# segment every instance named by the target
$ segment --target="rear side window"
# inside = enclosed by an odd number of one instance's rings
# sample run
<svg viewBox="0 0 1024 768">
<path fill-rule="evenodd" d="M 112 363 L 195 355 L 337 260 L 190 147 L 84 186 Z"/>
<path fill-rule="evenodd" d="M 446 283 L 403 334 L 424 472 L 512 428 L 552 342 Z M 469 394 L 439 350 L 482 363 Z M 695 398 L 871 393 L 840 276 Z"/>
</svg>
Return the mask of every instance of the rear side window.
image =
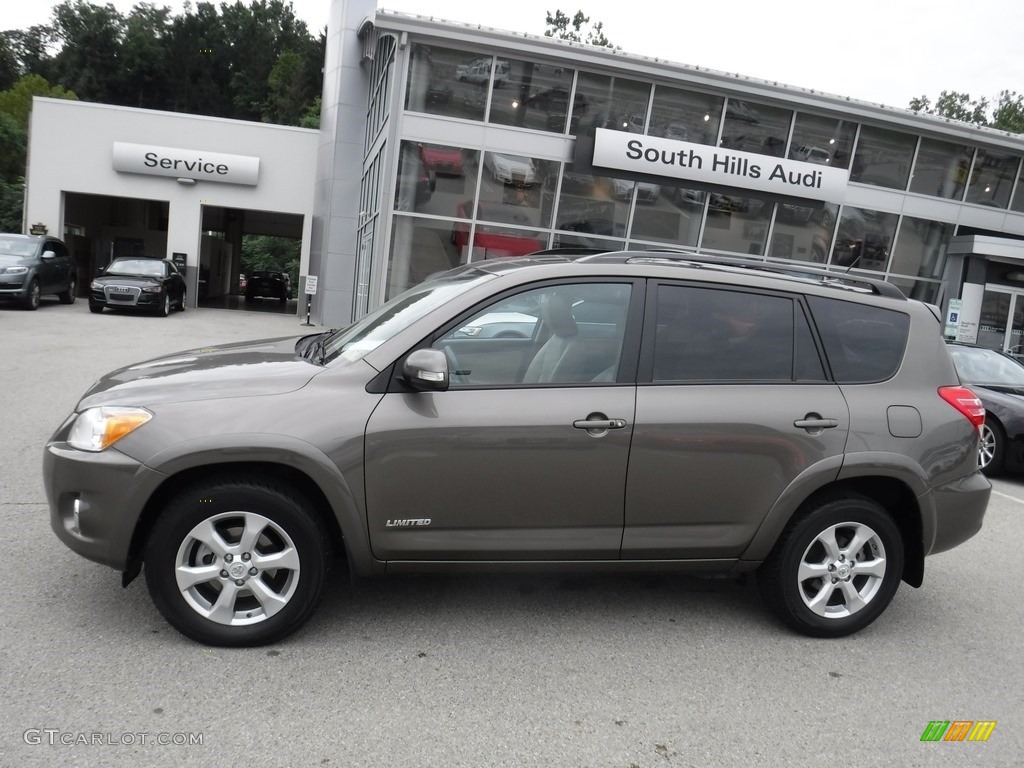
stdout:
<svg viewBox="0 0 1024 768">
<path fill-rule="evenodd" d="M 909 329 L 909 316 L 897 311 L 846 301 L 816 297 L 807 297 L 820 333 L 834 378 L 839 383 L 867 383 L 887 380 L 897 372 L 905 353 Z"/>
<path fill-rule="evenodd" d="M 652 378 L 654 382 L 718 381 L 821 381 L 825 378 L 804 313 L 790 297 L 688 286 L 663 284 L 658 287 Z"/>
</svg>

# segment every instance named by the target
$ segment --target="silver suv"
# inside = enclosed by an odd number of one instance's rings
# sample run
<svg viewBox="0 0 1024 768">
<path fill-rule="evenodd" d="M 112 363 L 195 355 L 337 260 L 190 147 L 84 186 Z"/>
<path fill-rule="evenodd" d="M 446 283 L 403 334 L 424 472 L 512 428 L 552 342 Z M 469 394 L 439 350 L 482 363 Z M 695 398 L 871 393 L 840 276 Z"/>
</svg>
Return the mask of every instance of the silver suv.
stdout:
<svg viewBox="0 0 1024 768">
<path fill-rule="evenodd" d="M 976 463 L 982 404 L 960 383 L 943 341 L 938 310 L 907 298 L 890 284 L 846 275 L 668 252 L 623 252 L 574 258 L 551 255 L 470 264 L 418 285 L 345 329 L 316 335 L 197 349 L 121 369 L 96 382 L 45 448 L 44 472 L 54 531 L 73 551 L 122 571 L 126 584 L 143 568 L 154 603 L 173 626 L 203 644 L 244 646 L 274 642 L 294 631 L 314 613 L 337 555 L 358 576 L 431 571 L 649 569 L 740 575 L 756 570 L 763 598 L 792 629 L 820 638 L 846 635 L 867 626 L 885 610 L 901 581 L 921 585 L 925 556 L 959 545 L 980 530 L 991 488 Z"/>
</svg>

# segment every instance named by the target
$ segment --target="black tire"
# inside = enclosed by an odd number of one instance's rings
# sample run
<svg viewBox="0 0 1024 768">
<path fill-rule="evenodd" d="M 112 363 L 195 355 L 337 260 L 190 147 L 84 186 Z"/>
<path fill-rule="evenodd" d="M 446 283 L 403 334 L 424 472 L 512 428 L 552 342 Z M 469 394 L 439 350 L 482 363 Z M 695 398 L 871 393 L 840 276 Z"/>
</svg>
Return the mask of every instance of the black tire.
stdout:
<svg viewBox="0 0 1024 768">
<path fill-rule="evenodd" d="M 979 468 L 987 477 L 999 477 L 1005 470 L 1005 456 L 1006 436 L 1001 424 L 986 413 L 986 419 L 981 429 L 979 447 Z"/>
<path fill-rule="evenodd" d="M 72 274 L 70 278 L 67 290 L 63 291 L 58 294 L 59 301 L 64 304 L 72 304 L 76 300 L 77 294 L 77 280 L 76 276 Z"/>
<path fill-rule="evenodd" d="M 904 552 L 900 531 L 890 515 L 876 502 L 860 495 L 845 493 L 822 498 L 791 522 L 758 572 L 758 582 L 762 597 L 787 625 L 801 633 L 815 637 L 839 637 L 855 633 L 872 623 L 886 608 L 896 592 L 902 577 Z M 830 541 L 836 545 L 830 553 L 821 542 Z M 860 546 L 852 545 L 855 533 L 864 541 Z M 802 565 L 807 570 L 800 576 Z"/>
<path fill-rule="evenodd" d="M 178 312 L 186 312 L 186 292 L 182 291 L 178 306 Z"/>
<path fill-rule="evenodd" d="M 199 483 L 180 493 L 166 506 L 151 531 L 145 553 L 145 573 L 148 590 L 158 610 L 172 626 L 199 643 L 216 646 L 257 646 L 276 642 L 295 632 L 314 614 L 323 594 L 329 562 L 328 538 L 307 500 L 286 484 L 243 477 L 228 477 Z M 199 568 L 209 566 L 209 579 L 198 580 L 183 590 L 177 582 L 179 569 Z M 295 567 L 267 568 L 264 573 L 252 574 L 264 559 L 287 553 Z M 218 553 L 202 541 L 207 531 L 215 529 L 229 550 Z M 242 536 L 248 514 L 255 545 L 247 553 Z M 225 602 L 219 619 L 211 616 L 224 593 L 232 599 L 229 607 Z M 257 599 L 256 590 L 269 599 Z"/>
<path fill-rule="evenodd" d="M 41 289 L 37 278 L 33 278 L 29 284 L 26 294 L 22 301 L 22 306 L 25 310 L 34 311 L 39 307 L 41 300 Z"/>
<path fill-rule="evenodd" d="M 90 304 L 89 306 L 90 312 L 98 314 L 103 312 L 104 306 L 100 305 L 96 305 Z"/>
<path fill-rule="evenodd" d="M 171 311 L 171 300 L 168 292 L 164 292 L 163 297 L 158 309 L 158 314 L 162 317 L 168 317 Z"/>
</svg>

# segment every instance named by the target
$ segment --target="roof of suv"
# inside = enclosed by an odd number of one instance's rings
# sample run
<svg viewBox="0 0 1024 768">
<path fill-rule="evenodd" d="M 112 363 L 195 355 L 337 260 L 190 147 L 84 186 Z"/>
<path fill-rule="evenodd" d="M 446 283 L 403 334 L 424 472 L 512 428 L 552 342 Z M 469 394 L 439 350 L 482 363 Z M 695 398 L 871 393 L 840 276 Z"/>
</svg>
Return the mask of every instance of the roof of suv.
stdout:
<svg viewBox="0 0 1024 768">
<path fill-rule="evenodd" d="M 906 300 L 905 294 L 894 284 L 881 280 L 847 272 L 794 264 L 715 256 L 687 250 L 654 250 L 575 253 L 570 250 L 553 249 L 514 259 L 498 259 L 468 264 L 461 269 L 474 269 L 495 274 L 517 270 L 525 266 L 562 263 L 674 266 L 679 268 L 719 272 L 723 274 L 758 276 L 773 280 L 792 281 L 868 295 L 882 296 L 899 300 Z"/>
</svg>

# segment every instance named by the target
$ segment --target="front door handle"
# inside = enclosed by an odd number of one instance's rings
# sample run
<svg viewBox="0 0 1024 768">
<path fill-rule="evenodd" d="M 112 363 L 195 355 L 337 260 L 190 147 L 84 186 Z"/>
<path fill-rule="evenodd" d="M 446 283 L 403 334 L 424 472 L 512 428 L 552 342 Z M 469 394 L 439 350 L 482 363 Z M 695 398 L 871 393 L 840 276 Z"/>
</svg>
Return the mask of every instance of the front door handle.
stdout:
<svg viewBox="0 0 1024 768">
<path fill-rule="evenodd" d="M 625 420 L 621 419 L 586 419 L 573 421 L 573 427 L 590 431 L 599 430 L 601 431 L 613 429 L 621 429 L 625 428 L 627 424 Z"/>
</svg>

